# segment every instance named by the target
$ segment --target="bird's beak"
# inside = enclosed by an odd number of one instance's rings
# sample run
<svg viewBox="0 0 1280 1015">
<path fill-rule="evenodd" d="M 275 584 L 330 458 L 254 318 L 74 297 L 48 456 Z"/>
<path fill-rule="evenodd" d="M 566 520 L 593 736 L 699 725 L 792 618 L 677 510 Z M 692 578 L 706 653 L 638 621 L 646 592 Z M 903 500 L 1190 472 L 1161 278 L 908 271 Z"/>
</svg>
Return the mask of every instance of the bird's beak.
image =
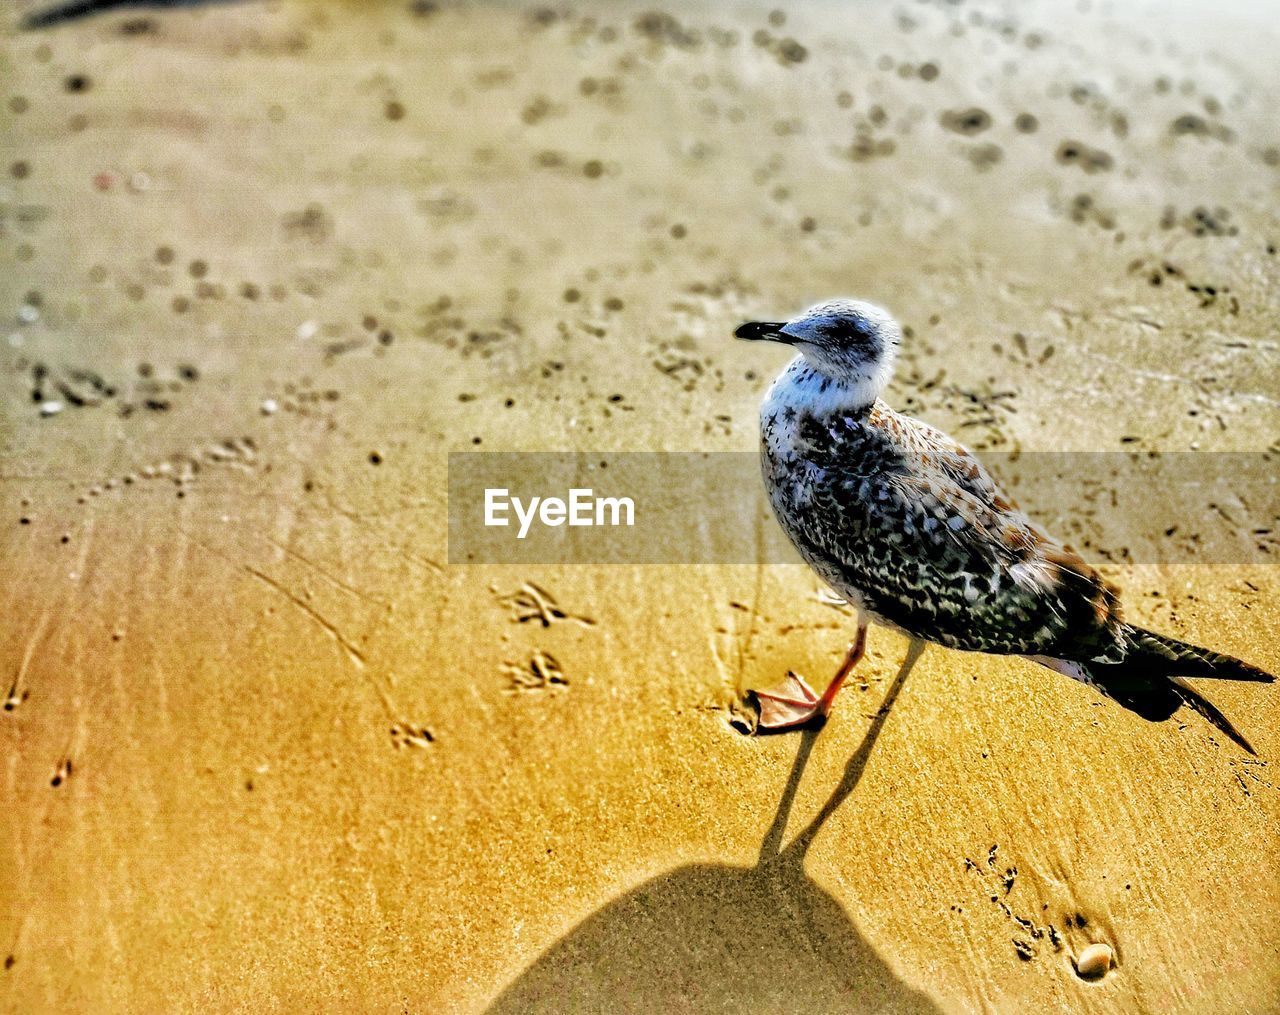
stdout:
<svg viewBox="0 0 1280 1015">
<path fill-rule="evenodd" d="M 748 322 L 737 328 L 734 333 L 736 338 L 755 341 L 773 341 L 788 344 L 793 341 L 791 337 L 783 332 L 786 322 Z"/>
</svg>

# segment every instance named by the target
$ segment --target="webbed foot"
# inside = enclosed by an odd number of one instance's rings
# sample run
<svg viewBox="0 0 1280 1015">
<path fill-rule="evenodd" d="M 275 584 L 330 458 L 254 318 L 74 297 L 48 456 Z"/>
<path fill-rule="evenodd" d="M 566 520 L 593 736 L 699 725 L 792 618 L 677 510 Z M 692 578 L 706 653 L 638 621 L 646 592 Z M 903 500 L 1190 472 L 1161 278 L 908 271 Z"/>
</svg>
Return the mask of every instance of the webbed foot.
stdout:
<svg viewBox="0 0 1280 1015">
<path fill-rule="evenodd" d="M 830 703 L 813 691 L 803 677 L 789 670 L 782 682 L 770 690 L 758 690 L 750 692 L 758 704 L 759 716 L 757 731 L 772 731 L 793 729 L 824 718 L 830 710 Z"/>
</svg>

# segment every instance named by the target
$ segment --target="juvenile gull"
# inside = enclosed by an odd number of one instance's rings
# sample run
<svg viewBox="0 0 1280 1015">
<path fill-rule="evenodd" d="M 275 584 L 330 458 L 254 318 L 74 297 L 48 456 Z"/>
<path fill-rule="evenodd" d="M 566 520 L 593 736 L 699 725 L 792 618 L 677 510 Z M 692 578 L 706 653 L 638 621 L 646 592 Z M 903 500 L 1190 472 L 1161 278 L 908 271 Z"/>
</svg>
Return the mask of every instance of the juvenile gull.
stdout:
<svg viewBox="0 0 1280 1015">
<path fill-rule="evenodd" d="M 1187 703 L 1252 754 L 1252 747 L 1221 713 L 1181 678 L 1191 676 L 1271 682 L 1272 675 L 1239 660 L 1125 623 L 1116 590 L 1069 547 L 1050 536 L 1016 508 L 969 450 L 935 428 L 893 410 L 878 398 L 890 379 L 901 338 L 900 327 L 887 312 L 866 302 L 842 299 L 820 304 L 790 322 L 744 324 L 734 332 L 738 338 L 788 343 L 799 352 L 769 389 L 761 408 L 763 475 L 773 512 L 805 562 L 858 612 L 858 634 L 841 667 L 821 696 L 792 672 L 778 689 L 757 693 L 762 729 L 787 729 L 827 715 L 840 686 L 862 656 L 869 621 L 896 629 L 912 638 L 911 659 L 926 641 L 961 650 L 1023 656 L 1084 682 L 1148 719 L 1164 719 Z"/>
</svg>

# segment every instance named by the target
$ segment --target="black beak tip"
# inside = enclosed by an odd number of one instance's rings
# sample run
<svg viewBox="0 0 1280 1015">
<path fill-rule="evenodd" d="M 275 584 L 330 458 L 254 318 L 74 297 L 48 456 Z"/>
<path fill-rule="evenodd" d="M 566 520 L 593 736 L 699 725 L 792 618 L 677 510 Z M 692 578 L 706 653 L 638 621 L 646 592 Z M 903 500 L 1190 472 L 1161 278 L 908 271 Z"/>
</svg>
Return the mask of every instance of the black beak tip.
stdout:
<svg viewBox="0 0 1280 1015">
<path fill-rule="evenodd" d="M 785 341 L 785 336 L 780 332 L 785 322 L 747 322 L 738 327 L 734 333 L 736 338 L 748 340 L 762 340 Z"/>
</svg>

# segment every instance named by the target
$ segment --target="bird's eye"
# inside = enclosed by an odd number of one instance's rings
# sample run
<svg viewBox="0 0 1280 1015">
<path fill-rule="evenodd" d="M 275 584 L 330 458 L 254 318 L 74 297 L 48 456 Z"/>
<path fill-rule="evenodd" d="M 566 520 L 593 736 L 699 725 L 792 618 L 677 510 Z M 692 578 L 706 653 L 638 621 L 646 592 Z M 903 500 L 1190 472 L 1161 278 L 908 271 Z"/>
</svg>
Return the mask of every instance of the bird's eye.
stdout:
<svg viewBox="0 0 1280 1015">
<path fill-rule="evenodd" d="M 832 342 L 845 345 L 864 342 L 868 336 L 865 329 L 860 321 L 846 318 L 841 318 L 824 323 L 820 330 L 824 338 Z"/>
</svg>

